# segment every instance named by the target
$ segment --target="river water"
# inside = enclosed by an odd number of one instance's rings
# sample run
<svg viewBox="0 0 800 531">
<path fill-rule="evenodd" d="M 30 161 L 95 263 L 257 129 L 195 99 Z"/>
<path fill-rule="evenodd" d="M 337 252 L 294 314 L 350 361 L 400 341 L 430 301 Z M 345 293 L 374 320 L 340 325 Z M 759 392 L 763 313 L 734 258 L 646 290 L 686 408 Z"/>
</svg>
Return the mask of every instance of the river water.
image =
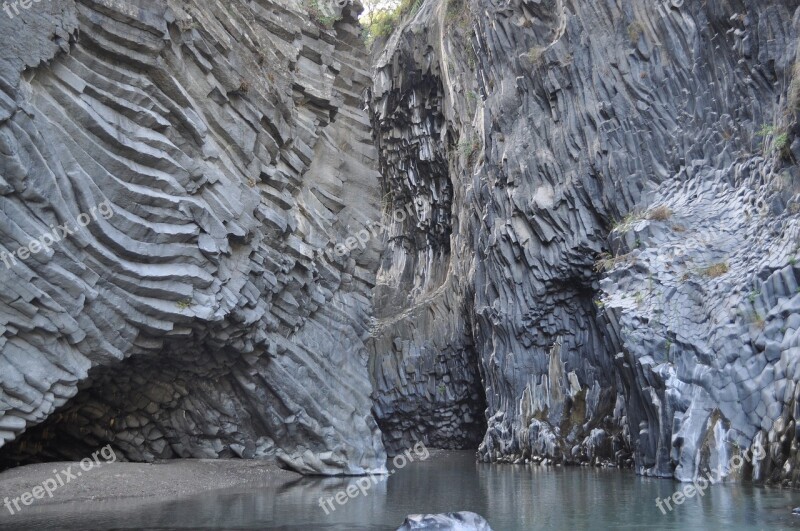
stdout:
<svg viewBox="0 0 800 531">
<path fill-rule="evenodd" d="M 265 488 L 219 490 L 173 500 L 120 500 L 51 506 L 38 511 L 31 510 L 4 529 L 264 529 L 305 530 L 395 530 L 409 513 L 469 510 L 485 516 L 495 531 L 610 529 L 696 530 L 772 530 L 800 528 L 800 517 L 791 516 L 791 508 L 800 504 L 800 492 L 740 485 L 716 485 L 663 515 L 654 502 L 657 497 L 666 498 L 682 485 L 672 481 L 637 477 L 630 471 L 589 468 L 476 464 L 473 452 L 443 452 L 408 465 L 377 485 L 372 484 L 365 495 L 358 494 L 327 514 L 319 505 L 319 497 L 331 498 L 358 479 L 354 478 L 306 478 Z"/>
</svg>

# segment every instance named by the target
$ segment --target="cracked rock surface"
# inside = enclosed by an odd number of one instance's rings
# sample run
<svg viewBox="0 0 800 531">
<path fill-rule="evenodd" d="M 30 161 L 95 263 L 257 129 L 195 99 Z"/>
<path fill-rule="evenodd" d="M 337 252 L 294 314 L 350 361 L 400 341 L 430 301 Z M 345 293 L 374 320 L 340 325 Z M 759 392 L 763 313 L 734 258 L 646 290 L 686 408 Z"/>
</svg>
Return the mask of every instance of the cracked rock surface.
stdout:
<svg viewBox="0 0 800 531">
<path fill-rule="evenodd" d="M 332 28 L 308 14 L 300 0 L 257 0 L 247 4 L 189 1 L 52 0 L 0 22 L 0 254 L 0 335 L 0 463 L 80 457 L 109 442 L 129 460 L 188 457 L 274 458 L 300 472 L 329 474 L 383 471 L 385 457 L 424 441 L 431 448 L 476 448 L 483 461 L 633 465 L 640 474 L 688 480 L 741 454 L 758 456 L 730 477 L 797 485 L 800 408 L 800 321 L 799 228 L 800 0 L 424 0 L 367 56 L 356 20 L 357 4 L 334 9 Z M 76 227 L 62 241 L 24 258 L 8 254 L 63 223 Z M 76 226 L 79 215 L 109 204 L 114 214 Z"/>
<path fill-rule="evenodd" d="M 0 269 L 0 447 L 0 458 L 6 465 L 29 459 L 78 458 L 109 442 L 123 459 L 140 460 L 181 457 L 277 457 L 284 465 L 303 473 L 348 474 L 383 471 L 386 454 L 372 413 L 365 343 L 379 253 L 374 242 L 357 256 L 341 258 L 332 249 L 349 235 L 356 214 L 377 215 L 378 185 L 376 157 L 361 94 L 370 81 L 353 6 L 343 8 L 333 29 L 318 25 L 299 2 L 261 0 L 253 3 L 89 0 L 38 3 L 17 18 L 0 17 L 0 251 L 10 253 L 49 230 L 107 201 L 114 215 L 97 219 L 45 250 Z"/>
<path fill-rule="evenodd" d="M 439 274 L 449 282 L 450 301 L 423 300 L 432 316 L 422 322 L 402 321 L 411 331 L 389 333 L 411 341 L 398 356 L 407 364 L 420 364 L 415 354 L 432 341 L 476 350 L 489 424 L 478 453 L 481 460 L 633 464 L 639 473 L 689 480 L 704 469 L 763 446 L 767 453 L 733 476 L 796 483 L 798 406 L 795 334 L 799 324 L 796 267 L 800 145 L 796 120 L 800 95 L 797 1 L 643 1 L 594 3 L 565 0 L 428 0 L 382 46 L 373 77 L 372 111 L 385 188 L 395 197 L 421 198 L 415 231 L 395 225 L 406 240 L 430 227 L 443 226 L 449 241 L 428 240 L 426 249 L 447 249 L 424 260 L 390 247 L 378 276 L 376 314 L 394 311 L 407 289 L 380 282 L 397 270 L 420 285 Z M 405 393 L 417 397 L 412 381 L 399 380 L 381 399 Z M 428 333 L 426 326 L 450 323 L 456 334 Z"/>
</svg>

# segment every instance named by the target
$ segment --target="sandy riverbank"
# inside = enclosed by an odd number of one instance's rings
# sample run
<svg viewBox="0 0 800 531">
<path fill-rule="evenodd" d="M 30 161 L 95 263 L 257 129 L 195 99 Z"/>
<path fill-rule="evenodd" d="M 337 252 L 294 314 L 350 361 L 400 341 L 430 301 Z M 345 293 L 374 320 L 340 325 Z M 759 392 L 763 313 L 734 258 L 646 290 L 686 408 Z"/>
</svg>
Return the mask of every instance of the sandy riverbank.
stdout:
<svg viewBox="0 0 800 531">
<path fill-rule="evenodd" d="M 23 466 L 0 473 L 0 504 L 6 496 L 12 499 L 32 490 L 58 474 L 64 479 L 64 470 L 71 466 L 71 471 L 76 477 L 54 490 L 52 499 L 45 494 L 43 498 L 34 500 L 33 505 L 38 506 L 86 500 L 102 500 L 132 497 L 176 497 L 195 494 L 208 490 L 250 486 L 259 487 L 292 482 L 302 477 L 298 474 L 278 468 L 275 463 L 267 461 L 232 459 L 185 459 L 150 463 L 137 463 L 123 462 L 105 463 L 77 476 L 81 470 L 78 462 L 54 462 Z M 1 507 L 4 516 L 10 516 L 7 508 Z"/>
</svg>

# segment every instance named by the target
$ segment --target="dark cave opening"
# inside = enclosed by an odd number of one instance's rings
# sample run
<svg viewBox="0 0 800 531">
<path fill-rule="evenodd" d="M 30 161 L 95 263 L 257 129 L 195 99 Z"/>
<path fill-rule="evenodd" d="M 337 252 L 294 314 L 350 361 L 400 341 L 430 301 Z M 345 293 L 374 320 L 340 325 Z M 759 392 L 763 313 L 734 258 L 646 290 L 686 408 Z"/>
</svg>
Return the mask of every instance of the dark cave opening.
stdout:
<svg viewBox="0 0 800 531">
<path fill-rule="evenodd" d="M 49 417 L 0 449 L 0 470 L 33 463 L 83 459 L 107 444 L 111 446 L 119 460 L 146 462 L 170 458 L 270 457 L 274 450 L 274 442 L 267 434 L 275 433 L 253 409 L 252 399 L 234 376 L 242 356 L 222 349 L 215 352 L 208 347 L 169 344 L 160 353 L 132 357 L 110 366 L 96 367 L 79 387 L 78 393 Z"/>
</svg>

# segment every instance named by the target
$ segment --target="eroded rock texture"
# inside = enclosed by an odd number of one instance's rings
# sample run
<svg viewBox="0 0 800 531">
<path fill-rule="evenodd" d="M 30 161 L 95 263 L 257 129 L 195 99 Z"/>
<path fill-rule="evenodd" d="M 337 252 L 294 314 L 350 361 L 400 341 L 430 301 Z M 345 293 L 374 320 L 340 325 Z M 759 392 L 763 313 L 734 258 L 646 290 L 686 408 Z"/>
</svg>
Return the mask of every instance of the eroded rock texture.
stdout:
<svg viewBox="0 0 800 531">
<path fill-rule="evenodd" d="M 796 271 L 800 143 L 798 137 L 800 0 L 426 0 L 407 14 L 401 28 L 374 50 L 370 72 L 351 5 L 336 10 L 327 29 L 296 0 L 237 2 L 44 1 L 0 24 L 4 42 L 0 67 L 0 252 L 9 252 L 108 200 L 114 216 L 93 220 L 50 248 L 0 267 L 0 459 L 7 464 L 33 458 L 80 457 L 109 441 L 128 459 L 219 456 L 276 457 L 302 472 L 349 473 L 382 470 L 384 457 L 423 440 L 429 447 L 478 448 L 481 460 L 633 464 L 639 473 L 687 480 L 759 444 L 767 453 L 737 475 L 795 485 L 800 407 L 800 279 Z M 358 234 L 357 246 L 344 254 L 335 246 Z"/>
<path fill-rule="evenodd" d="M 488 429 L 478 454 L 485 460 L 635 461 L 638 473 L 689 479 L 758 443 L 768 447 L 768 457 L 741 471 L 758 479 L 795 481 L 798 356 L 795 333 L 800 323 L 795 266 L 798 176 L 797 104 L 800 97 L 797 63 L 798 1 L 704 1 L 428 0 L 388 42 L 375 70 L 372 109 L 384 177 L 394 198 L 422 199 L 416 227 L 394 225 L 406 239 L 437 223 L 450 228 L 449 244 L 428 238 L 426 260 L 390 247 L 378 276 L 376 314 L 400 316 L 389 336 L 406 338 L 397 359 L 413 367 L 436 358 L 421 347 L 432 342 L 476 350 L 486 394 Z M 447 278 L 449 301 L 427 300 L 404 284 L 388 282 L 402 271 L 405 279 Z M 413 396 L 416 380 L 397 378 L 382 397 Z M 431 317 L 413 322 L 396 299 L 423 303 Z M 448 221 L 435 218 L 447 198 L 452 197 Z M 450 335 L 424 327 L 448 322 Z M 447 196 L 440 192 L 445 172 L 450 185 Z M 396 116 L 402 107 L 418 111 Z M 378 352 L 391 349 L 388 338 Z"/>
<path fill-rule="evenodd" d="M 317 24 L 298 1 L 178 1 L 56 0 L 35 5 L 14 19 L 0 16 L 0 97 L 0 251 L 11 253 L 56 225 L 69 222 L 106 200 L 113 206 L 113 216 L 88 223 L 49 249 L 0 269 L 0 447 L 5 464 L 33 458 L 80 458 L 108 441 L 127 459 L 230 456 L 263 457 L 274 455 L 296 471 L 318 473 L 359 473 L 384 470 L 385 454 L 372 409 L 365 344 L 378 259 L 377 240 L 352 256 L 338 257 L 333 246 L 348 237 L 358 215 L 378 219 L 379 185 L 376 157 L 362 95 L 369 81 L 354 7 L 346 6 L 332 30 Z"/>
<path fill-rule="evenodd" d="M 485 399 L 469 315 L 471 308 L 468 279 L 473 266 L 465 246 L 470 239 L 469 212 L 464 210 L 464 190 L 452 182 L 453 169 L 446 104 L 446 83 L 437 56 L 425 37 L 432 30 L 425 26 L 435 15 L 436 3 L 426 3 L 418 13 L 412 29 L 395 35 L 385 51 L 378 56 L 372 98 L 373 127 L 381 161 L 386 242 L 375 290 L 376 321 L 370 346 L 374 359 L 371 367 L 375 388 L 375 411 L 389 453 L 400 452 L 421 439 L 434 448 L 476 448 L 485 431 Z"/>
</svg>

